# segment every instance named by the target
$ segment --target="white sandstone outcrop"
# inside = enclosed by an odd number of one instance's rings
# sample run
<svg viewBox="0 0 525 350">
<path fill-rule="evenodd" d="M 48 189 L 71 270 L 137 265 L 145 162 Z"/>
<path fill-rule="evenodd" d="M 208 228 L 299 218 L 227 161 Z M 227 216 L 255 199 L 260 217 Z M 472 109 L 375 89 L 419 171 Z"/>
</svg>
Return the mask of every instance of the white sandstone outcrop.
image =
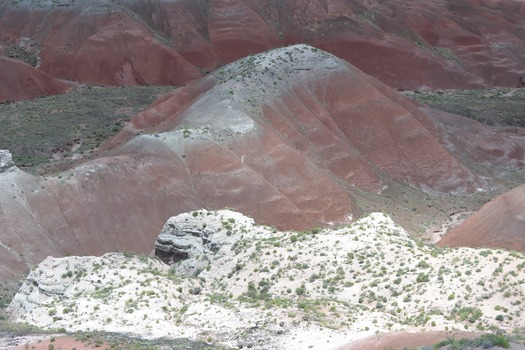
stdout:
<svg viewBox="0 0 525 350">
<path fill-rule="evenodd" d="M 46 328 L 64 328 L 71 331 L 95 331 L 124 332 L 150 338 L 161 337 L 204 339 L 230 346 L 249 346 L 254 349 L 285 349 L 330 348 L 380 332 L 457 329 L 477 331 L 496 328 L 509 331 L 525 325 L 522 281 L 525 274 L 525 254 L 489 249 L 438 249 L 414 241 L 384 213 L 374 213 L 348 226 L 336 229 L 318 229 L 305 232 L 281 232 L 269 227 L 255 225 L 253 220 L 232 211 L 211 211 L 201 210 L 172 217 L 163 229 L 156 246 L 163 259 L 176 262 L 171 266 L 157 259 L 116 253 L 95 257 L 49 258 L 32 271 L 9 307 L 13 319 Z"/>
</svg>

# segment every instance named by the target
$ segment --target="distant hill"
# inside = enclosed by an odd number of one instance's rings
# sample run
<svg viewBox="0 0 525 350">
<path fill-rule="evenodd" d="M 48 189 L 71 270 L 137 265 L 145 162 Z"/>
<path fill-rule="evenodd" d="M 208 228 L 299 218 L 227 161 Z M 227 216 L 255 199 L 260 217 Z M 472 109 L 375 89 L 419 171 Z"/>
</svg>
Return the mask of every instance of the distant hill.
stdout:
<svg viewBox="0 0 525 350">
<path fill-rule="evenodd" d="M 464 88 L 491 86 L 516 86 L 520 76 L 525 75 L 525 4 L 521 1 L 468 0 L 460 3 L 451 0 L 442 2 L 398 0 L 361 2 L 357 0 L 307 1 L 272 0 L 268 1 L 243 0 L 141 1 L 121 0 L 113 1 L 69 0 L 65 1 L 6 1 L 0 9 L 0 39 L 24 48 L 40 58 L 38 69 L 56 78 L 91 84 L 120 86 L 134 84 L 167 85 L 182 85 L 236 59 L 273 48 L 298 43 L 306 43 L 334 54 L 393 87 L 410 90 Z"/>
</svg>

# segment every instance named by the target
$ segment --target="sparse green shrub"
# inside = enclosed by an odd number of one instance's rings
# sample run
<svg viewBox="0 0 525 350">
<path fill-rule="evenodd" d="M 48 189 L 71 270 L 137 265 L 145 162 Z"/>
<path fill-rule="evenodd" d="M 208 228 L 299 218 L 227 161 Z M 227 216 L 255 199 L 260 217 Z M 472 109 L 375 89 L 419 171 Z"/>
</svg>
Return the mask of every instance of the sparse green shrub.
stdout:
<svg viewBox="0 0 525 350">
<path fill-rule="evenodd" d="M 420 272 L 416 278 L 416 281 L 417 283 L 428 282 L 430 281 L 429 276 L 428 274 L 421 273 Z"/>
<path fill-rule="evenodd" d="M 304 284 L 303 284 L 295 290 L 295 293 L 300 296 L 300 295 L 304 295 L 306 291 L 306 288 Z"/>
<path fill-rule="evenodd" d="M 419 268 L 430 268 L 430 266 L 426 261 L 422 260 L 417 264 L 418 269 Z"/>
<path fill-rule="evenodd" d="M 455 312 L 454 313 L 459 320 L 462 321 L 468 320 L 471 323 L 473 323 L 479 319 L 483 314 L 481 310 L 477 308 L 471 307 L 465 307 Z"/>
</svg>

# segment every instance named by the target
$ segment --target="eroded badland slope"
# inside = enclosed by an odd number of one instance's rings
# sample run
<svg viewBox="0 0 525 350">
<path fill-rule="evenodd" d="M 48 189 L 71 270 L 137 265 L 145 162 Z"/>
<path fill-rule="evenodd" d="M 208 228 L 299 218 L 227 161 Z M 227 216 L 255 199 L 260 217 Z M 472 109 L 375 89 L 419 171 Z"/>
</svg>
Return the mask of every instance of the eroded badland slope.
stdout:
<svg viewBox="0 0 525 350">
<path fill-rule="evenodd" d="M 393 183 L 401 183 L 430 193 L 472 193 L 487 188 L 486 181 L 453 156 L 454 142 L 460 142 L 468 149 L 479 150 L 486 138 L 503 151 L 487 156 L 484 161 L 494 164 L 504 162 L 516 166 L 523 163 L 522 142 L 471 121 L 478 137 L 455 139 L 454 116 L 422 108 L 342 60 L 312 47 L 300 45 L 272 51 L 238 61 L 201 80 L 164 97 L 148 110 L 138 115 L 117 135 L 105 144 L 99 157 L 56 176 L 39 177 L 25 173 L 9 164 L 0 175 L 1 197 L 2 253 L 5 257 L 7 273 L 20 273 L 49 255 L 102 254 L 106 252 L 128 250 L 144 253 L 168 217 L 174 214 L 200 208 L 236 208 L 266 224 L 298 229 L 320 225 L 348 222 L 356 210 L 349 189 L 358 188 L 375 192 L 385 191 Z"/>
<path fill-rule="evenodd" d="M 483 91 L 481 104 L 469 107 L 468 97 L 445 110 L 469 116 L 472 120 L 422 105 L 397 91 L 501 86 L 516 87 L 525 72 L 525 2 L 488 0 L 440 1 L 272 1 L 233 0 L 195 1 L 72 0 L 66 1 L 21 0 L 0 3 L 0 101 L 15 101 L 63 92 L 89 84 L 111 86 L 148 85 L 180 85 L 128 121 L 137 112 L 130 106 L 117 106 L 114 113 L 122 113 L 111 133 L 93 132 L 96 147 L 71 127 L 67 147 L 57 147 L 52 156 L 62 157 L 46 176 L 36 176 L 16 167 L 9 152 L 0 150 L 0 305 L 17 290 L 21 277 L 30 274 L 8 309 L 13 320 L 52 330 L 122 332 L 133 338 L 182 338 L 183 346 L 250 347 L 264 349 L 334 348 L 359 339 L 349 349 L 400 337 L 395 332 L 425 332 L 425 344 L 407 340 L 402 346 L 430 345 L 430 339 L 487 330 L 509 332 L 523 327 L 523 254 L 500 249 L 436 248 L 414 240 L 387 216 L 370 211 L 385 210 L 419 239 L 441 238 L 449 216 L 460 223 L 468 211 L 483 208 L 445 235 L 439 246 L 495 247 L 525 251 L 525 195 L 522 185 L 488 202 L 496 194 L 524 182 L 525 140 L 518 88 L 504 93 L 515 102 L 493 115 L 483 110 L 495 96 Z M 167 243 L 181 243 L 172 251 L 157 241 L 156 251 L 162 260 L 183 260 L 170 267 L 157 260 L 122 252 L 150 254 L 161 228 Z M 0 119 L 0 125 L 21 128 L 23 107 L 8 102 L 9 115 Z M 430 103 L 454 91 L 439 91 L 422 101 L 439 108 L 449 102 Z M 59 115 L 51 100 L 40 113 Z M 233 208 L 272 228 L 255 225 L 252 219 L 222 208 Z M 122 130 L 93 151 L 106 136 L 124 126 Z M 375 333 L 394 332 L 384 337 L 371 338 Z M 68 103 L 72 112 L 82 104 Z M 48 153 L 45 145 L 33 152 Z"/>
<path fill-rule="evenodd" d="M 428 1 L 374 1 L 364 2 L 355 0 L 275 1 L 229 0 L 203 1 L 156 1 L 107 0 L 37 1 L 4 1 L 0 13 L 0 39 L 24 51 L 22 57 L 33 56 L 38 64 L 32 75 L 45 73 L 55 78 L 91 84 L 120 86 L 133 84 L 182 85 L 234 60 L 275 47 L 298 43 L 306 43 L 335 54 L 394 88 L 412 89 L 469 88 L 498 85 L 514 87 L 525 73 L 525 22 L 525 6 L 522 1 L 471 0 L 434 2 Z M 18 100 L 21 94 L 6 95 L 5 100 Z M 59 93 L 61 89 L 39 91 L 43 94 Z"/>
</svg>

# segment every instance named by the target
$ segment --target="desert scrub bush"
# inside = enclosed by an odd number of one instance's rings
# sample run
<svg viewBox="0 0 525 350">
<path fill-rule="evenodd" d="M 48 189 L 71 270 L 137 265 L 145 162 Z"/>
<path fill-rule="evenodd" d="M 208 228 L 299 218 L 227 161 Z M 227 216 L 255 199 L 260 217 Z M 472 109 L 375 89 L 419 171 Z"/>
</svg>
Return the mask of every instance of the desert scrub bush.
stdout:
<svg viewBox="0 0 525 350">
<path fill-rule="evenodd" d="M 267 284 L 263 280 L 259 282 L 259 290 L 253 281 L 248 282 L 247 291 L 240 296 L 239 299 L 242 302 L 246 302 L 252 304 L 259 304 L 260 301 L 268 300 L 271 299 L 271 295 L 269 293 L 269 289 Z"/>
<path fill-rule="evenodd" d="M 430 268 L 430 266 L 425 260 L 421 260 L 417 265 L 416 267 L 424 269 L 429 268 Z"/>
<path fill-rule="evenodd" d="M 70 270 L 65 273 L 61 275 L 63 276 L 60 277 L 65 278 L 71 277 L 73 276 L 73 272 Z"/>
<path fill-rule="evenodd" d="M 483 316 L 483 314 L 481 310 L 477 308 L 471 307 L 465 307 L 456 311 L 453 311 L 453 318 L 456 318 L 462 321 L 468 320 L 471 323 L 477 322 L 476 321 Z"/>
<path fill-rule="evenodd" d="M 430 281 L 429 274 L 419 273 L 416 278 L 416 282 L 419 283 L 428 282 Z"/>
<path fill-rule="evenodd" d="M 299 296 L 304 295 L 306 293 L 306 289 L 305 284 L 303 284 L 295 290 L 295 293 Z"/>
</svg>

